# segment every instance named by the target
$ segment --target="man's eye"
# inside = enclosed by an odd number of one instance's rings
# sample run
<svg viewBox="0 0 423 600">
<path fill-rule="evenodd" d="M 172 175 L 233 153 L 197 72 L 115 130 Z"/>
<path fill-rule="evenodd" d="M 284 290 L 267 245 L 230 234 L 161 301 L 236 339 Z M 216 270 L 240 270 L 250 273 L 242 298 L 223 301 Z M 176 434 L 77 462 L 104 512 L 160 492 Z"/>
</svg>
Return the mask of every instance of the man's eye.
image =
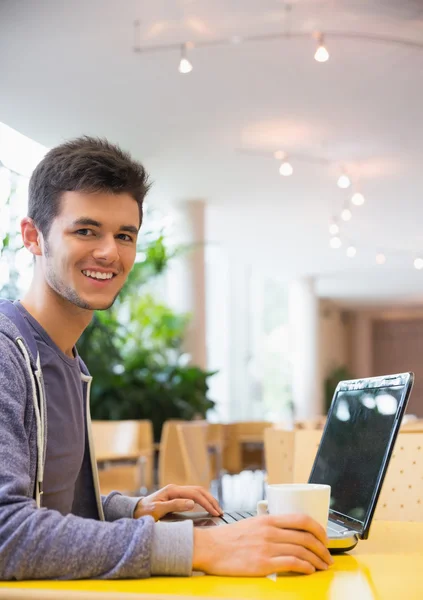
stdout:
<svg viewBox="0 0 423 600">
<path fill-rule="evenodd" d="M 76 234 L 87 237 L 95 234 L 94 233 L 92 230 L 88 229 L 84 228 L 86 229 L 80 229 L 76 231 Z"/>
<path fill-rule="evenodd" d="M 118 234 L 118 238 L 128 242 L 133 242 L 133 238 L 130 235 L 126 234 Z"/>
</svg>

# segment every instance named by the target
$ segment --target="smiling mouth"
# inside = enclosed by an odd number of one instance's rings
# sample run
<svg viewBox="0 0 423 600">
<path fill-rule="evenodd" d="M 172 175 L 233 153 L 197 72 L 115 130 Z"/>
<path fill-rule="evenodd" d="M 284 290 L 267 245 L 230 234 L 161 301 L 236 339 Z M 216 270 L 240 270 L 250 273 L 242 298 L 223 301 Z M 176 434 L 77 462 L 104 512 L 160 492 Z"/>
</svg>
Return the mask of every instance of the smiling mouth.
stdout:
<svg viewBox="0 0 423 600">
<path fill-rule="evenodd" d="M 98 281 L 107 281 L 113 279 L 115 276 L 115 274 L 111 272 L 106 273 L 104 272 L 95 271 L 89 270 L 84 270 L 83 269 L 82 274 L 88 278 Z"/>
</svg>

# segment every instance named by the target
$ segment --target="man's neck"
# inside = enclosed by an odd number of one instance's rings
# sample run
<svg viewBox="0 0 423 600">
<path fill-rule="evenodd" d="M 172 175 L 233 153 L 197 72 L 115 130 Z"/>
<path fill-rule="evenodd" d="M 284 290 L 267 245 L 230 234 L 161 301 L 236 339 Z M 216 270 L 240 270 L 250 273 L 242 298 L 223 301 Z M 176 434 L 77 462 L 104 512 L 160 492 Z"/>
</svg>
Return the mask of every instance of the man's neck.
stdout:
<svg viewBox="0 0 423 600">
<path fill-rule="evenodd" d="M 91 320 L 93 312 L 76 306 L 61 297 L 47 285 L 38 286 L 34 280 L 29 289 L 20 302 L 24 307 L 40 324 L 63 353 L 70 357 L 74 357 L 73 349 L 77 341 Z"/>
</svg>

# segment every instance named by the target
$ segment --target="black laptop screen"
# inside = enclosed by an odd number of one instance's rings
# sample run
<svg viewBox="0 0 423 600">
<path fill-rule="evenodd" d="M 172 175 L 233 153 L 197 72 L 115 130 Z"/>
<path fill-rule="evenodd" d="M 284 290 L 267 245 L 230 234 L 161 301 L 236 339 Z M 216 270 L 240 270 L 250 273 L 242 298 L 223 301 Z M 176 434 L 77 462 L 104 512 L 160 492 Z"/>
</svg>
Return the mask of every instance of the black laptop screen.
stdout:
<svg viewBox="0 0 423 600">
<path fill-rule="evenodd" d="M 323 483 L 331 485 L 331 510 L 363 523 L 371 506 L 373 494 L 383 466 L 394 427 L 394 423 L 404 390 L 404 385 L 398 385 L 374 388 L 345 390 L 339 391 L 333 401 L 329 417 L 310 479 L 313 483 Z"/>
</svg>

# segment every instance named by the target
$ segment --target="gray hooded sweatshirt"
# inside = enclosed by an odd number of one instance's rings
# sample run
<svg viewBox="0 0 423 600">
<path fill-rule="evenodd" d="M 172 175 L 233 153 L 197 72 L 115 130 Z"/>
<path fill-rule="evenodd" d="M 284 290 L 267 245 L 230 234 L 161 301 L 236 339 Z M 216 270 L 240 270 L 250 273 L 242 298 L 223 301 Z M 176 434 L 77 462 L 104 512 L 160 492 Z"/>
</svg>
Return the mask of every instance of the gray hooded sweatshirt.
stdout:
<svg viewBox="0 0 423 600">
<path fill-rule="evenodd" d="M 89 406 L 89 394 L 91 378 L 81 361 L 81 376 L 85 397 L 85 449 L 81 469 L 75 485 L 75 498 L 71 514 L 63 515 L 58 511 L 42 507 L 42 490 L 47 438 L 47 415 L 40 359 L 30 336 L 23 334 L 21 324 L 9 307 L 8 316 L 1 314 L 6 301 L 0 301 L 0 580 L 26 579 L 141 578 L 156 574 L 190 575 L 192 567 L 193 535 L 191 522 L 171 523 L 155 523 L 152 517 L 132 518 L 138 498 L 130 498 L 115 492 L 106 497 L 100 496 L 96 463 L 92 445 Z"/>
</svg>

